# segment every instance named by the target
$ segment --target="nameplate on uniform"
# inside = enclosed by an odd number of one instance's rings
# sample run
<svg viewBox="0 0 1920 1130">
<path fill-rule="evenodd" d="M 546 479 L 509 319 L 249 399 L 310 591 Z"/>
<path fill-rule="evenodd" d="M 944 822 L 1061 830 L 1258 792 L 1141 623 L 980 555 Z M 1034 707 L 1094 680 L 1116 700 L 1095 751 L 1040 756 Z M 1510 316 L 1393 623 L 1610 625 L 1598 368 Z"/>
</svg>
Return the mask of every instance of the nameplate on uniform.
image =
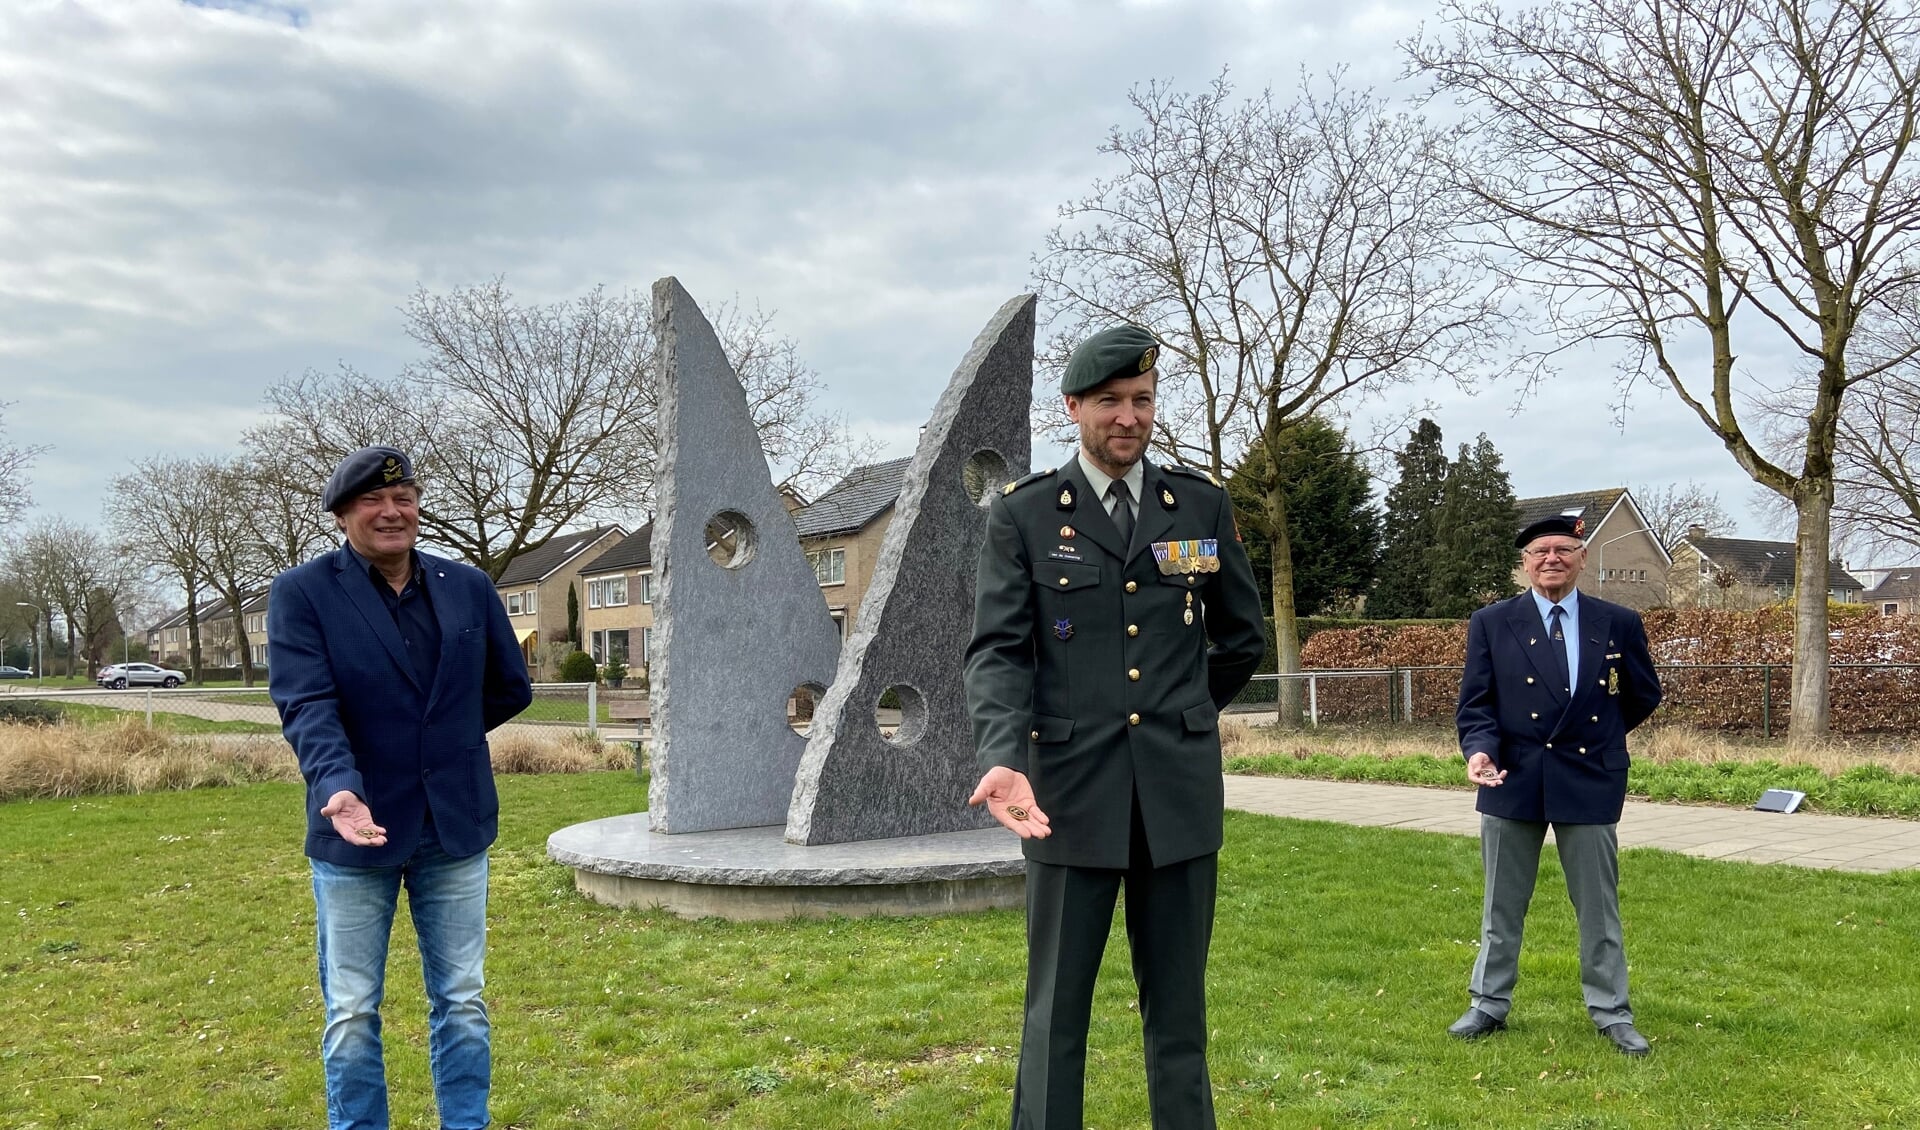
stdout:
<svg viewBox="0 0 1920 1130">
<path fill-rule="evenodd" d="M 1768 789 L 1763 794 L 1755 806 L 1755 810 L 1782 813 L 1793 813 L 1805 798 L 1805 792 L 1783 789 Z"/>
<path fill-rule="evenodd" d="M 1050 560 L 1079 563 L 1084 563 L 1084 559 L 1076 546 L 1060 544 L 1047 555 Z"/>
<path fill-rule="evenodd" d="M 1160 573 L 1168 575 L 1182 574 L 1210 573 L 1219 571 L 1218 542 L 1215 538 L 1179 541 L 1155 542 L 1151 546 Z"/>
</svg>

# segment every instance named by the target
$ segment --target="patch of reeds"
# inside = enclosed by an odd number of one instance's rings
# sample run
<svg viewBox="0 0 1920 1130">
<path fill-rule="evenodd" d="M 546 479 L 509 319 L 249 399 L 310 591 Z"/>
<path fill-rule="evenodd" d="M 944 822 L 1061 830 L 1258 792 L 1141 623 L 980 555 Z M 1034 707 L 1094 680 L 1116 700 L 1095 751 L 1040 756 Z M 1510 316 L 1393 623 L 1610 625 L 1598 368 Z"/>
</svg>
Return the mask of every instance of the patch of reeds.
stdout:
<svg viewBox="0 0 1920 1130">
<path fill-rule="evenodd" d="M 130 717 L 99 726 L 0 724 L 0 801 L 32 797 L 63 798 L 102 794 L 125 794 L 301 779 L 291 747 L 278 735 L 177 734 L 147 727 L 139 717 Z M 549 734 L 513 730 L 496 735 L 489 743 L 496 773 L 566 773 L 633 768 L 634 754 L 630 743 L 604 743 L 581 732 L 557 730 Z"/>
</svg>

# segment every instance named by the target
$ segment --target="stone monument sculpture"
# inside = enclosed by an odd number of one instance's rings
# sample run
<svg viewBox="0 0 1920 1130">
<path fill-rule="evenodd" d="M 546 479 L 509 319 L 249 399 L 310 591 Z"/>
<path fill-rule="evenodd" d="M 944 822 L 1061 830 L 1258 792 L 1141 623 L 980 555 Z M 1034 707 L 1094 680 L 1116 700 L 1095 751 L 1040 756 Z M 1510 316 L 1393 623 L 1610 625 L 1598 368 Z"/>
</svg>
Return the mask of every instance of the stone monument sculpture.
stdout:
<svg viewBox="0 0 1920 1130">
<path fill-rule="evenodd" d="M 976 779 L 960 664 L 972 625 L 974 567 L 991 495 L 1027 470 L 1035 317 L 1032 295 L 1008 300 L 975 340 L 936 407 L 907 473 L 853 637 L 843 649 L 768 468 L 742 390 L 708 322 L 675 278 L 654 286 L 661 435 L 660 498 L 652 546 L 657 579 L 650 812 L 574 825 L 549 837 L 549 856 L 575 869 L 577 887 L 600 901 L 738 918 L 774 918 L 800 914 L 924 913 L 1020 905 L 1025 875 L 1017 838 L 965 803 Z M 825 691 L 805 739 L 788 724 L 786 700 L 802 686 Z M 902 721 L 890 736 L 876 722 L 875 705 L 888 689 L 901 700 Z"/>
</svg>

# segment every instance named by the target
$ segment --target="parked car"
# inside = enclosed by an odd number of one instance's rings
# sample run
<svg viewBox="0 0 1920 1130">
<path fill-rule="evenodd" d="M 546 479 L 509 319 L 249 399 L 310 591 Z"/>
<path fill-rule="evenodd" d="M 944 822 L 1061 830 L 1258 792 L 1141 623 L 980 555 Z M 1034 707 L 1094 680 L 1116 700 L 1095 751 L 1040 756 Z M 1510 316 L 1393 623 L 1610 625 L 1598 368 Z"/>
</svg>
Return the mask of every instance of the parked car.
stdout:
<svg viewBox="0 0 1920 1130">
<path fill-rule="evenodd" d="M 130 686 L 145 685 L 171 688 L 181 685 L 186 679 L 185 673 L 146 663 L 135 662 L 102 666 L 95 677 L 98 685 L 115 689 L 124 689 Z"/>
<path fill-rule="evenodd" d="M 0 665 L 0 679 L 25 679 L 33 677 L 33 672 L 6 665 Z"/>
</svg>

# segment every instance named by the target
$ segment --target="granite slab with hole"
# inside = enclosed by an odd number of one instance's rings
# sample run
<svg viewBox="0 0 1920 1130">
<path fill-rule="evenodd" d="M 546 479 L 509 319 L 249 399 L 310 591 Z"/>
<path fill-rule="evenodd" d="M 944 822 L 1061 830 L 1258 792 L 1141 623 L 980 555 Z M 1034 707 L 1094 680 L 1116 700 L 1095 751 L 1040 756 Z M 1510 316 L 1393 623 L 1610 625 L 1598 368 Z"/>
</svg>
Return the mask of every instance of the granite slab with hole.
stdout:
<svg viewBox="0 0 1920 1130">
<path fill-rule="evenodd" d="M 880 548 L 874 573 L 832 682 L 816 710 L 785 824 L 790 843 L 816 845 L 984 828 L 994 823 L 984 809 L 965 804 L 979 778 L 962 680 L 963 657 L 972 631 L 976 563 L 986 528 L 986 504 L 1010 481 L 1028 473 L 1036 299 L 1026 294 L 1005 302 L 971 344 L 922 433 Z M 902 722 L 892 735 L 883 734 L 875 720 L 876 706 L 890 688 L 900 699 Z"/>
<path fill-rule="evenodd" d="M 788 725 L 786 703 L 797 686 L 831 682 L 841 643 L 781 495 L 775 490 L 743 388 L 708 320 L 676 278 L 664 278 L 653 286 L 660 463 L 656 476 L 658 509 L 651 545 L 657 584 L 651 681 L 653 728 L 648 819 L 654 832 L 679 833 L 783 824 L 806 740 Z M 720 515 L 731 515 L 732 528 L 717 539 L 709 535 L 709 523 Z"/>
</svg>

